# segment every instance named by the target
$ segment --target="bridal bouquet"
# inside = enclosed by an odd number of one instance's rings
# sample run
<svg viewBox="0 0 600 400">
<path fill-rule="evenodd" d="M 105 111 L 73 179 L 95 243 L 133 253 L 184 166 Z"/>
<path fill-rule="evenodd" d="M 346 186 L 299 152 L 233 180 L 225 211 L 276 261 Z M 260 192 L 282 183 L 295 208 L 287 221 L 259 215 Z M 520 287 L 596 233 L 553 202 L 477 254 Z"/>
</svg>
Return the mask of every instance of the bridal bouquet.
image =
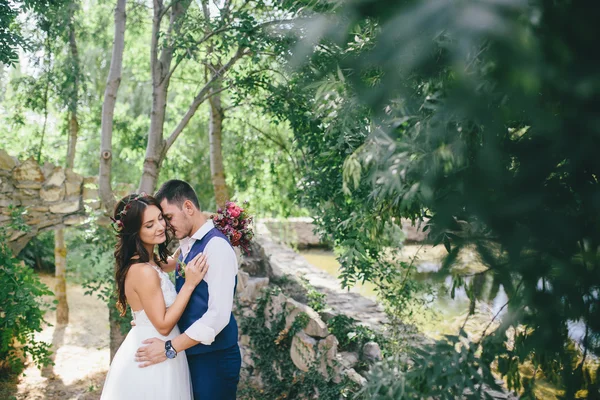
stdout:
<svg viewBox="0 0 600 400">
<path fill-rule="evenodd" d="M 248 202 L 246 201 L 242 204 L 243 208 L 239 206 L 234 202 L 228 201 L 223 208 L 219 208 L 216 214 L 211 216 L 216 228 L 220 230 L 223 234 L 229 238 L 231 245 L 235 247 L 239 246 L 246 255 L 250 253 L 249 246 L 254 234 L 251 225 L 253 218 L 248 211 Z"/>
<path fill-rule="evenodd" d="M 244 209 L 233 202 L 227 202 L 224 209 L 219 208 L 215 214 L 210 217 L 213 221 L 215 227 L 221 231 L 230 241 L 231 245 L 235 247 L 239 246 L 247 256 L 250 252 L 249 246 L 254 234 L 251 225 L 253 218 L 248 211 L 248 201 L 243 202 Z M 183 260 L 178 260 L 176 266 L 176 274 L 185 280 L 185 272 L 186 264 Z M 174 257 L 178 258 L 179 248 Z"/>
</svg>

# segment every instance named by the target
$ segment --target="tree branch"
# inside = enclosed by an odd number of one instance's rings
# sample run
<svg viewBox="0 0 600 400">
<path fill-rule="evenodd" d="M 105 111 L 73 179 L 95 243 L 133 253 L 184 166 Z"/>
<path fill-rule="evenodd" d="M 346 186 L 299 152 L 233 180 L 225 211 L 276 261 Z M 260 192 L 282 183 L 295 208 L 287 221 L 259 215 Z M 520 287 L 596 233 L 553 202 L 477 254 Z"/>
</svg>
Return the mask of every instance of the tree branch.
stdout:
<svg viewBox="0 0 600 400">
<path fill-rule="evenodd" d="M 198 93 L 188 110 L 177 126 L 170 135 L 165 144 L 164 151 L 166 153 L 183 130 L 187 125 L 199 107 L 207 98 L 224 90 L 229 88 L 229 86 L 223 88 L 208 95 L 207 95 L 210 90 L 212 84 L 226 72 L 241 58 L 251 53 L 245 51 L 241 47 L 232 58 L 218 71 L 211 78 Z"/>
<path fill-rule="evenodd" d="M 274 143 L 278 146 L 286 153 L 287 153 L 291 160 L 296 170 L 300 170 L 297 162 L 294 156 L 290 150 L 285 144 L 285 143 L 281 141 L 276 139 L 262 130 L 252 124 L 252 123 L 245 121 L 246 124 Z"/>
</svg>

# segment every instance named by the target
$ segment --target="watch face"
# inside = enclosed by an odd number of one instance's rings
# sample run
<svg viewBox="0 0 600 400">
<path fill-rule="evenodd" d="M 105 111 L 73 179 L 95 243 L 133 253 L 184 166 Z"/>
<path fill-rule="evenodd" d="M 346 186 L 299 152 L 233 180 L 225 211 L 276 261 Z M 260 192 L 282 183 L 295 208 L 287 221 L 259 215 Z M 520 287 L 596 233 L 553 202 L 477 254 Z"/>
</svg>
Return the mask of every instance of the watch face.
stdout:
<svg viewBox="0 0 600 400">
<path fill-rule="evenodd" d="M 166 354 L 167 358 L 172 359 L 176 357 L 176 351 L 172 349 L 168 349 L 167 351 L 166 349 Z"/>
</svg>

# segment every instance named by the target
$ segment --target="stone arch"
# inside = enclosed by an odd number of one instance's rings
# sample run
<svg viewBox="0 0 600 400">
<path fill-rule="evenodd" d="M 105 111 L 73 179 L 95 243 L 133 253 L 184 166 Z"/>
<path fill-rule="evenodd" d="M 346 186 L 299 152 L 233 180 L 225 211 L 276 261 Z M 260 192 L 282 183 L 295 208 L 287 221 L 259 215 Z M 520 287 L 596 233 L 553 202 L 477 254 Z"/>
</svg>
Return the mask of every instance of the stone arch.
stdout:
<svg viewBox="0 0 600 400">
<path fill-rule="evenodd" d="M 32 158 L 22 161 L 8 155 L 5 150 L 0 149 L 0 224 L 7 226 L 10 219 L 10 206 L 23 206 L 27 211 L 24 218 L 30 230 L 26 232 L 8 230 L 9 245 L 14 253 L 18 254 L 30 240 L 42 231 L 67 227 L 82 223 L 85 218 L 85 205 L 97 210 L 100 205 L 97 188 L 97 177 L 85 177 L 47 162 L 42 167 Z"/>
</svg>

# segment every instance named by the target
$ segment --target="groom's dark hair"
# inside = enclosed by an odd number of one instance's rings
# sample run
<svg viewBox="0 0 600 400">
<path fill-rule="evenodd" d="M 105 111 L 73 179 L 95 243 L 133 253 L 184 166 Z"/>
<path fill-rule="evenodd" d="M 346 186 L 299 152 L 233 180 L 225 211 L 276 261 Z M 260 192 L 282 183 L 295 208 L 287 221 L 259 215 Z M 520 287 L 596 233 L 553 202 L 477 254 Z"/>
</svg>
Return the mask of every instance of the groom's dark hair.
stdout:
<svg viewBox="0 0 600 400">
<path fill-rule="evenodd" d="M 181 209 L 185 200 L 190 200 L 196 208 L 200 210 L 199 202 L 196 194 L 194 190 L 187 182 L 180 180 L 169 180 L 161 186 L 154 196 L 160 204 L 165 199 L 169 202 L 167 203 L 176 204 Z"/>
</svg>

